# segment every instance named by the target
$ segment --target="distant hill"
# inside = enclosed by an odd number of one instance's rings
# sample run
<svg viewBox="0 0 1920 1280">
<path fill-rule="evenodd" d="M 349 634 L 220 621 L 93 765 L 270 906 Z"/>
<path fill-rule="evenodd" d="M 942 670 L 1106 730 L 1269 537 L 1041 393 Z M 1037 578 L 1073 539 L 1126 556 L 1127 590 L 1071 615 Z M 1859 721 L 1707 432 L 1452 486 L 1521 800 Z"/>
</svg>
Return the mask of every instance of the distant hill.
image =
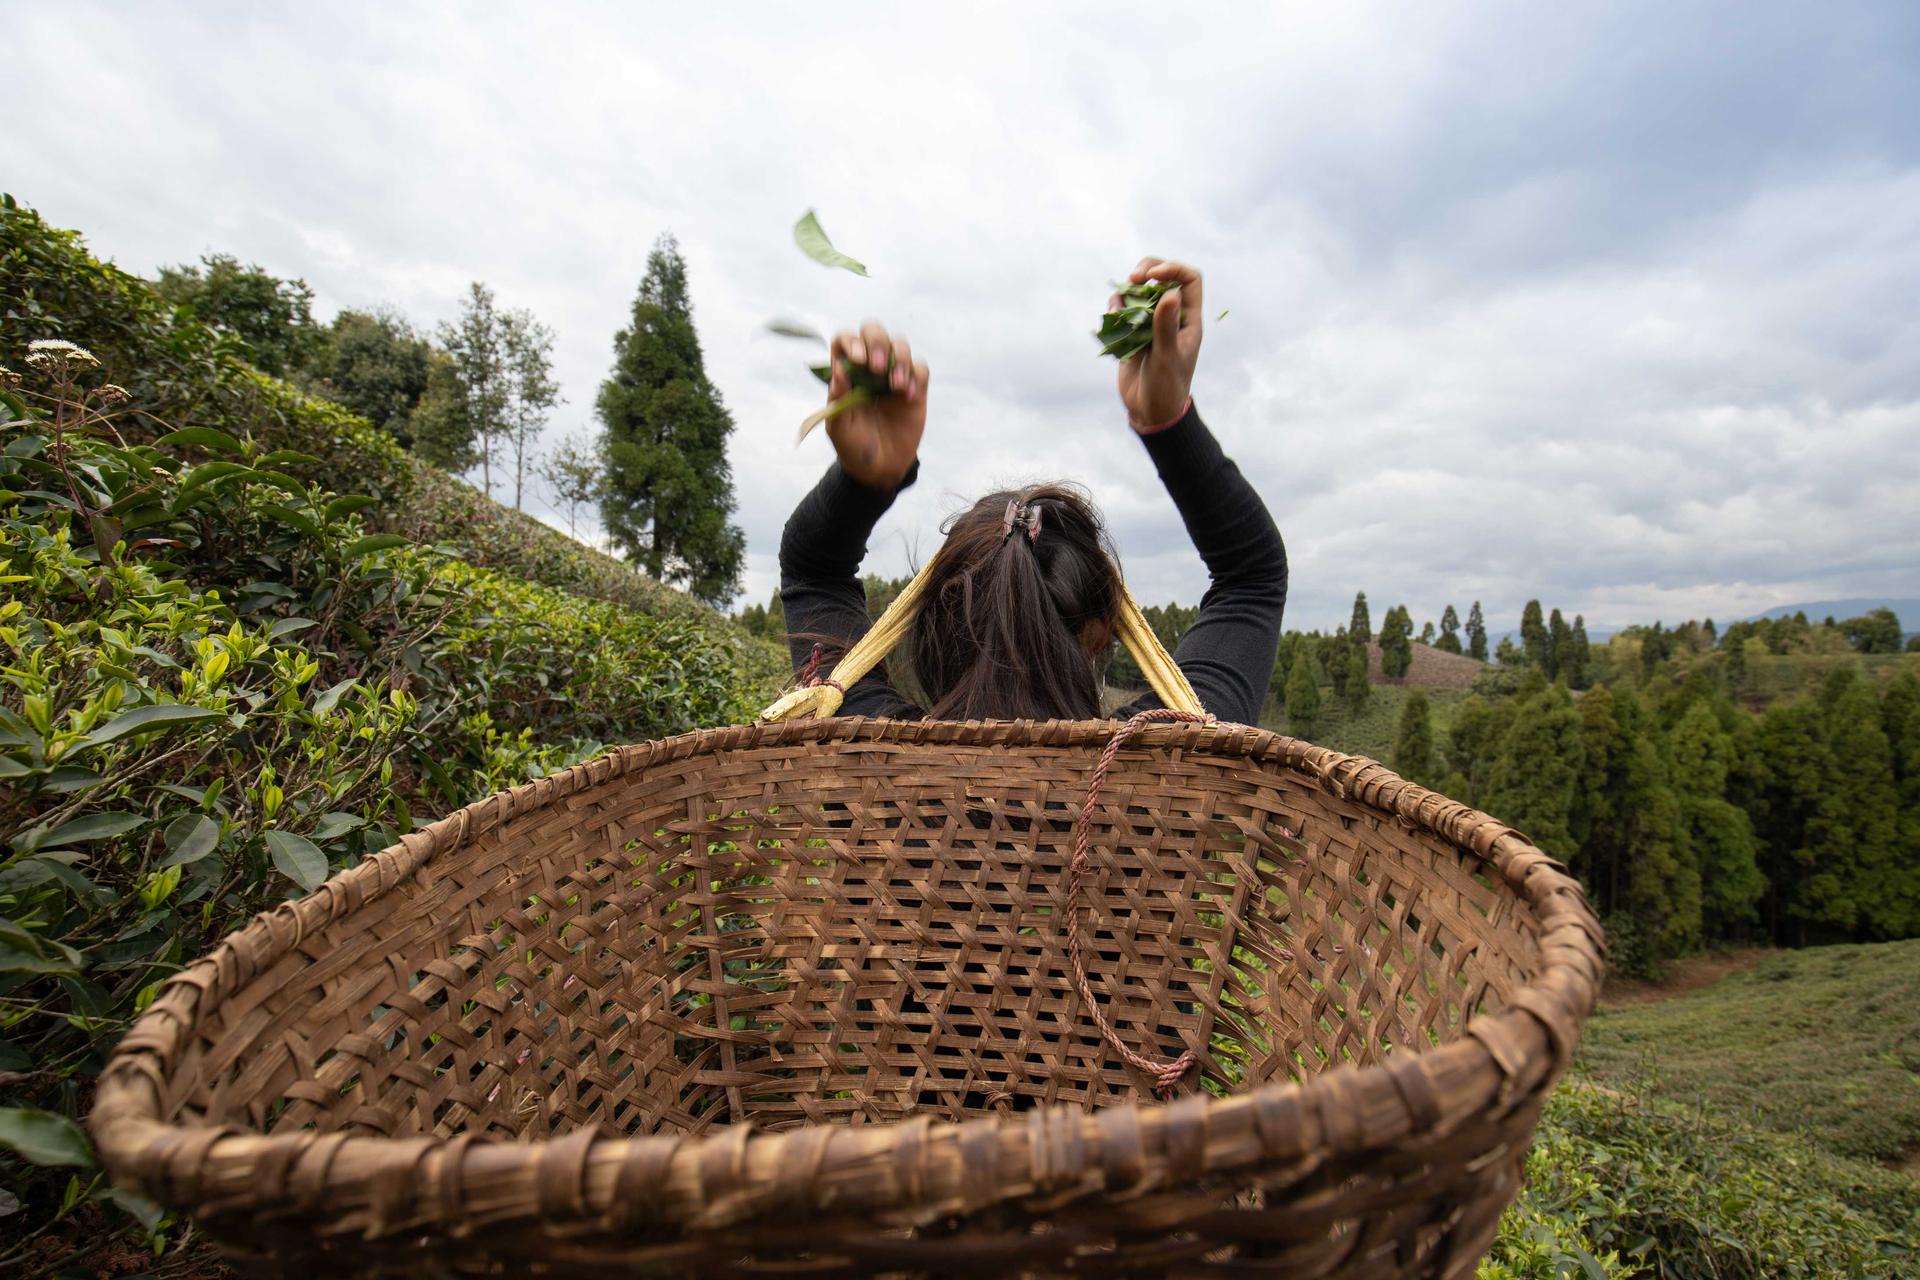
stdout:
<svg viewBox="0 0 1920 1280">
<path fill-rule="evenodd" d="M 1470 687 L 1475 676 L 1486 668 L 1486 664 L 1467 656 L 1450 654 L 1428 645 L 1415 643 L 1411 647 L 1412 659 L 1407 675 L 1398 679 L 1389 679 L 1384 673 L 1379 642 L 1375 640 L 1368 643 L 1369 663 L 1369 682 L 1374 685 L 1402 685 L 1411 687 L 1464 689 Z"/>
</svg>

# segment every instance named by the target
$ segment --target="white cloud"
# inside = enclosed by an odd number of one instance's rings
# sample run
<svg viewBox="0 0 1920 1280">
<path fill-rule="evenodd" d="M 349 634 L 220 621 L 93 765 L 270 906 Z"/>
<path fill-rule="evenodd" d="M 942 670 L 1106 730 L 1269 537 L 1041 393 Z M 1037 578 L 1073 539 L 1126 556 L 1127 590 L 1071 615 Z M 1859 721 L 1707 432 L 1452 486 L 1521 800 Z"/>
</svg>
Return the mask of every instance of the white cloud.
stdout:
<svg viewBox="0 0 1920 1280">
<path fill-rule="evenodd" d="M 721 8 L 669 16 L 616 6 L 106 7 L 9 3 L 9 126 L 0 138 L 0 183 L 135 271 L 221 249 L 310 280 L 324 309 L 390 301 L 424 323 L 451 316 L 466 282 L 479 277 L 559 331 L 560 432 L 583 430 L 654 236 L 671 228 L 686 251 L 708 365 L 740 423 L 733 458 L 753 598 L 771 591 L 779 526 L 825 460 L 820 438 L 796 454 L 790 431 L 816 394 L 801 349 L 757 331 L 775 313 L 842 325 L 875 314 L 907 330 L 937 372 L 922 482 L 876 532 L 873 567 L 895 573 L 936 545 L 939 517 L 1000 479 L 1068 475 L 1089 485 L 1108 512 L 1138 595 L 1196 599 L 1202 573 L 1113 400 L 1111 370 L 1087 337 L 1111 279 L 1147 250 L 1185 255 L 1207 268 L 1210 329 L 1196 393 L 1218 432 L 1272 504 L 1292 551 L 1294 626 L 1332 625 L 1357 587 L 1426 616 L 1482 598 L 1497 630 L 1534 594 L 1598 623 L 1744 613 L 1797 598 L 1920 592 L 1920 153 L 1904 122 L 1920 116 L 1911 11 L 1898 5 L 1803 9 L 1244 6 L 1172 22 L 1165 7 Z M 808 205 L 875 278 L 825 272 L 792 250 L 787 228 Z"/>
</svg>

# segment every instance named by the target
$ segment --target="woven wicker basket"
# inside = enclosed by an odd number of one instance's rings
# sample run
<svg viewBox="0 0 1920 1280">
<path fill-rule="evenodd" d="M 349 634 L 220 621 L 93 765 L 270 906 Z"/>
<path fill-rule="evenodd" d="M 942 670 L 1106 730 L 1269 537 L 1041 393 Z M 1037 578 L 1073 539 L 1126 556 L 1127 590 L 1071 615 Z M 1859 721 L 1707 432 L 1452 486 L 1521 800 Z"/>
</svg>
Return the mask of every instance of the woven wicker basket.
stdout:
<svg viewBox="0 0 1920 1280">
<path fill-rule="evenodd" d="M 631 747 L 459 811 L 252 923 L 175 979 L 124 1039 L 102 1078 L 92 1129 L 117 1182 L 190 1214 L 246 1268 L 264 1275 L 1106 1275 L 1467 1276 L 1492 1239 L 1546 1092 L 1564 1069 L 1601 977 L 1601 933 L 1574 880 L 1515 832 L 1364 760 L 1236 725 L 1146 726 L 1117 754 L 1087 818 L 1088 873 L 1073 886 L 1074 833 L 1112 723 L 920 723 L 847 719 L 727 728 Z M 1194 1056 L 1163 1102 L 1153 1066 Z"/>
</svg>

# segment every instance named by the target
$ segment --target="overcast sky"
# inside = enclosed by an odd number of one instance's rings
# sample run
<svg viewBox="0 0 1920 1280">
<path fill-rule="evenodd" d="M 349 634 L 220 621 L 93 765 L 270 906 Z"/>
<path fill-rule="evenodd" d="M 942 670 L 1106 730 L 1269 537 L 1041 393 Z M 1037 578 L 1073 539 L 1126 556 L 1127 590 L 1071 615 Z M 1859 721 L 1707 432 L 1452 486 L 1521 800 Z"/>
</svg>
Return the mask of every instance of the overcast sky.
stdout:
<svg viewBox="0 0 1920 1280">
<path fill-rule="evenodd" d="M 1184 258 L 1205 270 L 1208 328 L 1195 388 L 1203 413 L 1272 506 L 1292 553 L 1291 626 L 1332 626 L 1358 588 L 1424 619 L 1481 598 L 1497 631 L 1534 595 L 1599 624 L 1746 614 L 1793 600 L 1920 593 L 1920 5 L 1334 5 L 1076 6 L 95 5 L 0 2 L 7 48 L 0 184 L 133 272 L 224 250 L 312 284 L 322 314 L 386 301 L 425 325 L 450 317 L 474 278 L 553 326 L 564 394 L 553 435 L 592 430 L 592 403 L 654 238 L 670 229 L 685 250 L 708 367 L 738 421 L 731 454 L 754 599 L 772 592 L 779 527 L 828 459 L 823 436 L 795 451 L 792 428 L 818 401 L 804 347 L 758 332 L 776 314 L 834 327 L 874 315 L 905 330 L 934 370 L 922 479 L 879 528 L 868 566 L 895 574 L 936 546 L 940 518 L 997 482 L 1066 477 L 1086 483 L 1109 515 L 1136 595 L 1196 600 L 1205 577 L 1120 410 L 1091 334 L 1112 280 L 1146 252 Z M 790 224 L 809 205 L 872 279 L 820 269 L 792 247 Z"/>
</svg>

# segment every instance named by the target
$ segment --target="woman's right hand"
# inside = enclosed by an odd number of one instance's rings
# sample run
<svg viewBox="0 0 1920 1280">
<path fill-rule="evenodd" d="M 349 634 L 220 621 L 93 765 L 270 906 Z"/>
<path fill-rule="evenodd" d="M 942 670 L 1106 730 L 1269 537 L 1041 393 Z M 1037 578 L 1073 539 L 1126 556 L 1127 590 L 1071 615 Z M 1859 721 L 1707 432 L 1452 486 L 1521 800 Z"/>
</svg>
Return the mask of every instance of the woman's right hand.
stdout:
<svg viewBox="0 0 1920 1280">
<path fill-rule="evenodd" d="M 849 365 L 861 365 L 888 380 L 892 394 L 846 410 L 827 422 L 826 428 L 844 472 L 869 488 L 888 490 L 897 488 L 915 461 L 926 422 L 928 369 L 924 362 L 916 363 L 905 336 L 890 333 L 877 322 L 867 321 L 858 332 L 842 332 L 833 338 L 830 355 L 832 370 L 827 392 L 830 403 L 851 391 Z"/>
</svg>

